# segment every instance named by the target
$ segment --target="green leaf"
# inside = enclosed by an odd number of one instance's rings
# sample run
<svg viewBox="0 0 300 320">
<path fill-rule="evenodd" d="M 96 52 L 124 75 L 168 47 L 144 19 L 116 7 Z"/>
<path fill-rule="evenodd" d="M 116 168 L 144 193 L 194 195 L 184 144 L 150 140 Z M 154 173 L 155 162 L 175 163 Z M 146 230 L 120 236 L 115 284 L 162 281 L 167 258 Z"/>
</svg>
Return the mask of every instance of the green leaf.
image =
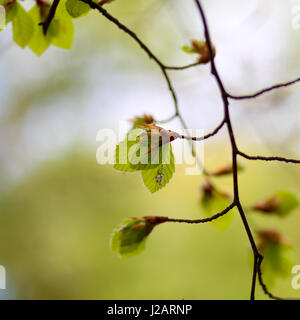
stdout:
<svg viewBox="0 0 300 320">
<path fill-rule="evenodd" d="M 132 172 L 137 171 L 137 170 L 131 167 L 129 162 L 128 155 L 128 149 L 136 143 L 135 141 L 125 141 L 127 140 L 120 142 L 120 144 L 116 146 L 115 156 L 115 160 L 114 169 L 125 172 Z M 122 156 L 124 160 L 125 158 L 126 160 L 127 161 L 122 161 Z"/>
<path fill-rule="evenodd" d="M 131 121 L 133 124 L 132 129 L 134 129 L 145 124 L 151 124 L 155 123 L 155 121 L 152 115 L 146 114 L 145 114 L 141 117 L 142 116 L 137 116 L 133 119 Z"/>
<path fill-rule="evenodd" d="M 188 54 L 194 54 L 198 52 L 194 49 L 194 48 L 187 45 L 185 45 L 181 47 L 182 51 L 183 51 Z"/>
<path fill-rule="evenodd" d="M 13 20 L 17 13 L 18 8 L 17 3 L 16 1 L 12 3 L 5 6 L 6 10 L 6 24 L 7 24 Z"/>
<path fill-rule="evenodd" d="M 172 149 L 170 149 L 170 159 L 169 163 L 163 164 L 161 164 L 156 168 L 142 171 L 142 178 L 145 185 L 149 190 L 153 193 L 161 189 L 166 186 L 171 179 L 175 171 L 175 164 L 174 155 L 172 151 Z"/>
<path fill-rule="evenodd" d="M 260 239 L 259 249 L 264 257 L 262 265 L 262 271 L 264 275 L 264 279 L 267 285 L 271 286 L 274 284 L 276 277 L 285 278 L 289 276 L 294 263 L 295 256 L 293 248 L 282 239 L 280 235 L 276 232 L 272 231 L 264 231 L 259 233 Z"/>
<path fill-rule="evenodd" d="M 60 1 L 57 8 L 55 15 L 55 18 L 60 18 L 58 19 L 65 18 L 69 18 L 70 20 L 70 16 L 66 8 L 66 1 L 68 0 L 60 0 Z"/>
<path fill-rule="evenodd" d="M 35 5 L 29 12 L 29 16 L 30 16 L 33 22 L 34 28 L 33 35 L 29 43 L 29 48 L 38 56 L 42 55 L 47 49 L 49 46 L 51 42 L 51 38 L 50 34 L 44 35 L 43 33 L 43 29 L 39 24 L 42 20 L 40 13 L 40 9 L 38 5 Z"/>
<path fill-rule="evenodd" d="M 143 217 L 139 218 L 131 218 L 127 219 L 121 224 L 116 227 L 113 232 L 111 240 L 111 246 L 112 250 L 116 252 L 120 257 L 125 258 L 133 256 L 138 254 L 142 252 L 145 247 L 147 237 L 156 225 L 167 221 L 167 217 Z"/>
<path fill-rule="evenodd" d="M 66 9 L 70 16 L 74 18 L 78 18 L 87 14 L 88 14 L 91 9 L 89 5 L 79 0 L 67 0 L 66 3 Z"/>
<path fill-rule="evenodd" d="M 281 216 L 284 216 L 289 214 L 299 206 L 299 201 L 297 197 L 293 194 L 289 192 L 283 191 L 279 191 L 276 196 L 280 199 L 280 203 L 279 206 L 278 211 Z"/>
<path fill-rule="evenodd" d="M 16 1 L 17 10 L 16 15 L 13 20 L 13 38 L 17 45 L 18 44 L 21 48 L 25 48 L 31 40 L 34 30 L 33 22 L 27 11 L 17 2 Z"/>
<path fill-rule="evenodd" d="M 153 149 L 155 150 L 149 151 L 151 143 L 147 138 L 147 136 L 141 138 L 128 149 L 128 155 L 129 163 L 131 168 L 137 170 L 145 170 L 152 169 L 158 167 L 162 163 L 163 151 L 162 147 L 157 148 Z"/>
<path fill-rule="evenodd" d="M 209 184 L 211 188 L 209 191 L 203 188 L 203 193 L 202 198 L 200 204 L 202 208 L 204 215 L 209 218 L 216 214 L 221 212 L 233 202 L 231 196 L 224 192 L 217 189 Z M 221 217 L 211 222 L 215 228 L 220 230 L 224 230 L 228 228 L 232 222 L 233 218 L 233 212 L 229 212 Z"/>
<path fill-rule="evenodd" d="M 230 163 L 222 166 L 211 172 L 211 175 L 216 176 L 216 177 L 228 175 L 233 173 L 233 168 L 232 163 Z M 243 163 L 239 162 L 237 164 L 237 171 L 239 172 L 244 170 L 245 169 L 245 165 Z"/>
<path fill-rule="evenodd" d="M 71 18 L 62 18 L 60 19 L 54 19 L 51 24 L 49 30 L 49 31 L 52 36 L 52 44 L 58 47 L 65 49 L 71 49 L 73 41 L 74 31 L 74 26 L 73 22 Z"/>
<path fill-rule="evenodd" d="M 284 191 L 280 191 L 268 198 L 260 201 L 253 206 L 252 209 L 262 212 L 266 214 L 274 214 L 278 216 L 283 217 L 287 216 L 289 214 L 299 206 L 299 201 L 297 197 L 293 194 L 289 192 Z"/>
<path fill-rule="evenodd" d="M 1 30 L 6 27 L 6 10 L 4 6 L 0 5 L 0 30 Z"/>
<path fill-rule="evenodd" d="M 267 265 L 271 272 L 281 277 L 286 277 L 290 275 L 290 272 L 294 263 L 294 251 L 292 247 L 288 245 L 280 244 L 269 242 L 266 246 L 262 253 L 264 255 L 264 259 L 265 265 Z"/>
<path fill-rule="evenodd" d="M 167 161 L 168 155 L 170 156 L 170 152 L 168 147 L 164 146 L 154 148 L 150 153 L 148 148 L 151 148 L 151 139 L 147 139 L 147 135 L 141 136 L 145 131 L 141 129 L 133 129 L 128 133 L 126 139 L 116 146 L 115 159 L 115 163 L 114 168 L 120 171 L 131 172 L 141 170 L 145 170 L 157 168 L 163 161 Z"/>
</svg>

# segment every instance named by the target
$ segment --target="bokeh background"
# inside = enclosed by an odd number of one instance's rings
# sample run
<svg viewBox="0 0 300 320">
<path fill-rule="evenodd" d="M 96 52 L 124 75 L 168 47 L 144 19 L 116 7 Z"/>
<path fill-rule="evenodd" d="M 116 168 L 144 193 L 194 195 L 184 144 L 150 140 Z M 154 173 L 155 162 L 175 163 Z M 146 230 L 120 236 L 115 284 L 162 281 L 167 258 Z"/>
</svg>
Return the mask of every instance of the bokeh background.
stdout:
<svg viewBox="0 0 300 320">
<path fill-rule="evenodd" d="M 131 39 L 95 12 L 76 21 L 74 46 L 70 52 L 51 47 L 40 59 L 28 50 L 22 50 L 13 43 L 10 28 L 0 33 L 0 261 L 7 271 L 7 290 L 0 290 L 1 299 L 249 299 L 251 275 L 249 244 L 239 216 L 235 214 L 234 221 L 226 231 L 219 231 L 209 224 L 191 226 L 170 224 L 158 226 L 148 240 L 146 249 L 141 255 L 122 261 L 109 248 L 110 235 L 114 227 L 127 216 L 166 215 L 174 217 L 197 218 L 204 217 L 199 204 L 202 176 L 186 176 L 184 164 L 177 166 L 175 175 L 168 187 L 153 195 L 144 187 L 139 175 L 125 175 L 113 170 L 112 165 L 100 166 L 96 161 L 96 134 L 100 128 L 111 128 L 117 130 L 119 122 L 150 112 L 157 120 L 167 118 L 173 114 L 173 104 L 160 70 Z M 299 77 L 300 30 L 293 26 L 293 8 L 299 1 L 248 0 L 204 0 L 204 4 L 217 53 L 216 62 L 228 90 L 232 94 L 250 93 L 269 85 Z M 296 85 L 266 95 L 251 101 L 233 101 L 230 108 L 238 142 L 242 150 L 254 154 L 299 157 L 300 88 Z M 203 30 L 193 0 L 118 0 L 108 6 L 109 11 L 134 30 L 164 62 L 170 65 L 181 65 L 194 62 L 195 57 L 183 53 L 179 48 L 194 38 L 201 39 Z M 202 66 L 181 72 L 173 71 L 169 72 L 179 96 L 180 109 L 190 128 L 197 128 L 210 132 L 222 119 L 222 105 L 215 82 L 209 75 L 209 66 Z M 276 163 L 246 162 L 247 170 L 240 175 L 241 197 L 246 207 L 278 190 L 289 190 L 299 196 L 300 166 Z M 300 265 L 300 210 L 285 219 L 251 215 L 251 228 L 275 228 L 285 234 L 295 249 L 295 263 Z M 225 130 L 205 143 L 205 166 L 210 170 L 230 161 L 228 138 Z M 273 289 L 274 293 L 285 296 L 296 296 L 300 293 L 291 288 L 292 274 L 284 279 L 277 279 Z M 231 178 L 223 178 L 218 180 L 221 186 L 231 187 Z M 167 128 L 181 131 L 180 125 L 175 119 Z M 258 298 L 266 298 L 258 288 Z"/>
</svg>

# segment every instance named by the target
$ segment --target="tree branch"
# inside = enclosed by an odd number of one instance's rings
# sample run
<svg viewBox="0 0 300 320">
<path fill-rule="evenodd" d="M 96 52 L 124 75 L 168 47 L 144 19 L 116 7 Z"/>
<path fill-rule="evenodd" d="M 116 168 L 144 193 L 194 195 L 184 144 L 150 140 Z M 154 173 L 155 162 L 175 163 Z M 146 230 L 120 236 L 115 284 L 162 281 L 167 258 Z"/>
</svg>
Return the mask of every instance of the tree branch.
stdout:
<svg viewBox="0 0 300 320">
<path fill-rule="evenodd" d="M 256 156 L 251 156 L 244 153 L 240 151 L 238 151 L 238 154 L 244 158 L 250 160 L 254 160 L 271 161 L 278 161 L 288 163 L 300 164 L 300 160 L 295 159 L 291 159 L 282 157 L 272 156 L 274 157 Z"/>
<path fill-rule="evenodd" d="M 59 4 L 60 0 L 54 0 L 51 6 L 47 17 L 45 21 L 38 24 L 42 26 L 44 35 L 46 35 L 49 27 L 51 23 L 54 18 L 58 4 Z"/>
<path fill-rule="evenodd" d="M 223 216 L 236 206 L 236 205 L 233 201 L 233 203 L 221 212 L 212 216 L 208 218 L 192 220 L 186 219 L 178 219 L 168 218 L 167 222 L 186 223 L 189 224 L 197 224 L 210 222 L 215 220 Z"/>
<path fill-rule="evenodd" d="M 183 66 L 165 66 L 165 69 L 170 70 L 176 70 L 174 71 L 178 70 L 178 71 L 187 69 L 198 66 L 201 64 L 198 62 L 195 63 L 190 64 Z"/>
<path fill-rule="evenodd" d="M 201 137 L 195 137 L 187 136 L 183 135 L 179 137 L 182 139 L 183 139 L 195 141 L 202 141 L 207 139 L 217 134 L 221 128 L 225 125 L 225 120 L 223 119 L 222 121 L 212 132 Z"/>
<path fill-rule="evenodd" d="M 249 95 L 245 95 L 237 96 L 229 94 L 227 94 L 229 98 L 236 100 L 242 100 L 253 99 L 259 96 L 274 90 L 277 89 L 290 86 L 295 84 L 300 81 L 300 77 L 296 79 L 285 83 L 277 84 L 267 88 L 261 90 L 256 93 Z"/>
<path fill-rule="evenodd" d="M 231 122 L 229 110 L 229 106 L 228 95 L 226 91 L 222 81 L 217 70 L 214 60 L 214 56 L 213 51 L 209 30 L 204 11 L 201 4 L 199 0 L 195 0 L 195 2 L 200 14 L 204 28 L 204 32 L 205 38 L 209 51 L 211 67 L 211 73 L 215 78 L 218 85 L 221 96 L 223 102 L 224 110 L 224 116 L 230 141 L 232 154 L 233 180 L 234 198 L 234 202 L 237 207 L 239 212 L 251 246 L 255 259 L 261 256 L 258 250 L 256 245 L 249 225 L 241 204 L 239 197 L 238 174 L 237 160 L 238 150 Z M 255 299 L 255 295 L 256 273 L 257 264 L 255 263 L 253 268 L 252 284 L 250 297 L 251 301 Z"/>
</svg>

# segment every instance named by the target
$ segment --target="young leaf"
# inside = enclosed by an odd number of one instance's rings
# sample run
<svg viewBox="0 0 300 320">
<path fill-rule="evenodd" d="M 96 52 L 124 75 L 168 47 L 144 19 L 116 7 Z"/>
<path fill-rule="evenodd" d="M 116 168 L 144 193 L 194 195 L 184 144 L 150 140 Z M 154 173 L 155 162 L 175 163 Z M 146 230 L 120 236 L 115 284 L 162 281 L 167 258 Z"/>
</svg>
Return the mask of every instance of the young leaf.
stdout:
<svg viewBox="0 0 300 320">
<path fill-rule="evenodd" d="M 152 217 L 148 216 L 150 217 L 132 218 L 126 219 L 123 223 L 117 226 L 113 232 L 111 240 L 111 246 L 112 250 L 119 254 L 120 257 L 125 258 L 133 256 L 139 254 L 145 247 L 147 237 L 151 232 L 155 226 L 166 221 L 167 221 L 168 217 Z"/>
<path fill-rule="evenodd" d="M 258 232 L 259 242 L 258 246 L 261 253 L 263 254 L 264 258 L 262 265 L 262 273 L 266 276 L 264 279 L 267 284 L 272 286 L 276 277 L 280 277 L 284 278 L 290 275 L 290 271 L 294 263 L 294 251 L 292 247 L 287 243 L 277 231 L 271 230 L 263 230 Z"/>
<path fill-rule="evenodd" d="M 175 164 L 174 155 L 172 151 L 172 149 L 170 149 L 170 159 L 169 163 L 159 165 L 157 168 L 142 171 L 142 178 L 145 185 L 149 190 L 153 193 L 157 191 L 166 186 L 166 185 L 171 179 L 175 170 Z"/>
<path fill-rule="evenodd" d="M 127 138 L 117 146 L 115 154 L 115 163 L 114 168 L 121 171 L 125 171 L 129 172 L 141 170 L 145 170 L 157 168 L 161 163 L 170 163 L 171 154 L 169 146 L 168 148 L 169 143 L 177 137 L 173 137 L 176 133 L 166 130 L 160 128 L 160 127 L 152 126 L 150 130 L 147 126 L 147 130 L 143 129 L 134 129 L 128 133 Z M 152 127 L 156 128 L 152 131 Z"/>
<path fill-rule="evenodd" d="M 208 218 L 220 212 L 230 205 L 232 201 L 231 197 L 228 193 L 218 189 L 210 183 L 206 181 L 202 187 L 202 196 L 200 204 L 205 215 Z M 231 223 L 233 219 L 233 213 L 230 212 L 225 215 L 217 219 L 212 221 L 214 227 L 220 230 L 224 230 L 228 228 Z"/>
<path fill-rule="evenodd" d="M 4 6 L 0 5 L 0 30 L 6 27 L 6 10 Z"/>
<path fill-rule="evenodd" d="M 67 0 L 65 5 L 67 11 L 72 18 L 78 18 L 88 14 L 91 9 L 89 5 L 79 0 Z"/>
<path fill-rule="evenodd" d="M 211 172 L 211 175 L 219 177 L 220 176 L 228 175 L 233 173 L 233 168 L 232 164 L 233 163 L 222 166 Z M 242 171 L 246 168 L 245 167 L 242 163 L 238 162 L 237 165 L 237 169 L 238 171 Z"/>
<path fill-rule="evenodd" d="M 17 10 L 16 15 L 13 20 L 13 38 L 16 43 L 22 48 L 25 48 L 31 40 L 34 30 L 33 22 L 27 11 L 18 3 L 20 2 L 16 2 Z"/>
<path fill-rule="evenodd" d="M 17 11 L 17 1 L 15 1 L 15 2 L 7 4 L 5 7 L 6 9 L 6 24 L 7 24 L 13 20 L 16 15 Z"/>
<path fill-rule="evenodd" d="M 266 214 L 274 214 L 283 217 L 289 214 L 299 206 L 299 201 L 297 197 L 291 193 L 289 192 L 284 191 L 280 191 L 268 198 L 260 201 L 253 206 L 252 209 L 262 212 Z"/>
<path fill-rule="evenodd" d="M 183 51 L 188 54 L 194 54 L 198 52 L 194 49 L 194 48 L 187 45 L 185 45 L 181 47 L 182 51 Z"/>
<path fill-rule="evenodd" d="M 133 124 L 132 130 L 140 126 L 147 125 L 147 124 L 151 124 L 155 123 L 155 122 L 154 118 L 150 115 L 144 114 L 142 117 L 138 116 L 137 115 L 134 119 L 130 120 Z"/>
<path fill-rule="evenodd" d="M 71 49 L 73 41 L 74 31 L 74 26 L 73 22 L 71 18 L 61 18 L 59 19 L 54 19 L 51 24 L 49 30 L 49 31 L 52 36 L 52 44 L 58 47 L 65 49 Z"/>
<path fill-rule="evenodd" d="M 114 169 L 125 172 L 133 172 L 137 171 L 137 170 L 131 167 L 129 162 L 128 155 L 128 151 L 132 145 L 133 146 L 136 142 L 134 141 L 128 141 L 128 139 L 124 139 L 126 140 L 120 142 L 120 144 L 116 146 L 115 156 L 115 160 Z M 123 161 L 121 160 L 124 159 Z"/>
<path fill-rule="evenodd" d="M 45 35 L 44 36 L 42 27 L 38 25 L 42 20 L 40 13 L 40 7 L 36 4 L 28 13 L 31 18 L 33 22 L 33 34 L 29 43 L 29 48 L 38 56 L 42 55 L 47 49 L 51 43 L 51 39 L 50 34 Z"/>
<path fill-rule="evenodd" d="M 0 0 L 0 31 L 4 29 L 6 27 L 8 23 L 12 21 L 16 14 L 17 10 L 17 6 L 15 1 L 12 2 L 8 0 Z"/>
<path fill-rule="evenodd" d="M 189 54 L 193 54 L 195 53 L 199 54 L 199 57 L 198 62 L 202 64 L 208 63 L 211 59 L 209 50 L 207 45 L 205 41 L 193 40 L 191 40 L 191 46 L 183 46 L 182 49 L 185 52 Z M 216 54 L 216 49 L 214 45 L 212 45 L 212 52 L 214 58 Z"/>
</svg>

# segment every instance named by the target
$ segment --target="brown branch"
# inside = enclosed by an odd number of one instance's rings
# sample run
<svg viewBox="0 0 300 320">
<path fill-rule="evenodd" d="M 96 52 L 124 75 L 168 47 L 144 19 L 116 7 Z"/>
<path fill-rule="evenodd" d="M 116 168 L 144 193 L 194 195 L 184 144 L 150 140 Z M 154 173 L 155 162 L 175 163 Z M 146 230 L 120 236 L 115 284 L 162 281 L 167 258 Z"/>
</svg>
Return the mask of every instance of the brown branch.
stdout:
<svg viewBox="0 0 300 320">
<path fill-rule="evenodd" d="M 58 4 L 59 4 L 60 0 L 54 0 L 51 6 L 47 17 L 45 21 L 38 24 L 42 26 L 44 35 L 46 36 L 48 29 L 51 23 L 54 18 Z"/>
<path fill-rule="evenodd" d="M 182 135 L 179 137 L 182 139 L 190 140 L 195 141 L 202 141 L 207 139 L 217 134 L 221 128 L 225 125 L 225 120 L 222 120 L 222 121 L 212 132 L 201 137 L 194 137 Z"/>
<path fill-rule="evenodd" d="M 208 218 L 192 220 L 186 219 L 178 219 L 168 218 L 167 222 L 186 223 L 189 224 L 197 224 L 210 222 L 215 220 L 223 216 L 232 210 L 236 205 L 234 202 L 221 212 L 214 215 Z"/>
<path fill-rule="evenodd" d="M 290 86 L 295 84 L 298 82 L 300 82 L 300 78 L 297 78 L 297 79 L 285 83 L 277 84 L 267 88 L 261 90 L 256 93 L 249 95 L 245 95 L 237 96 L 229 94 L 227 94 L 229 98 L 236 100 L 242 100 L 253 99 L 259 96 L 274 90 L 277 89 Z"/>
<path fill-rule="evenodd" d="M 224 111 L 224 116 L 230 141 L 232 154 L 233 180 L 234 198 L 234 202 L 236 205 L 240 214 L 242 221 L 252 248 L 253 253 L 256 260 L 261 256 L 258 250 L 256 245 L 249 225 L 239 198 L 238 173 L 237 160 L 238 150 L 232 126 L 231 121 L 229 110 L 229 104 L 228 95 L 226 91 L 222 81 L 220 77 L 215 64 L 213 50 L 209 30 L 204 11 L 201 4 L 199 0 L 195 0 L 195 2 L 200 14 L 204 28 L 204 33 L 206 42 L 209 50 L 209 54 L 211 58 L 211 72 L 217 82 L 223 103 Z M 250 297 L 251 301 L 255 299 L 256 272 L 257 265 L 255 262 L 253 271 L 251 292 Z"/>
<path fill-rule="evenodd" d="M 217 82 L 222 97 L 224 108 L 225 119 L 231 144 L 232 153 L 233 171 L 234 202 L 238 209 L 241 217 L 249 240 L 251 245 L 254 257 L 252 280 L 250 299 L 255 300 L 256 277 L 258 276 L 260 284 L 265 294 L 269 296 L 271 299 L 282 300 L 286 300 L 283 298 L 277 297 L 270 292 L 264 282 L 262 276 L 261 265 L 263 258 L 257 247 L 243 209 L 239 196 L 238 175 L 237 156 L 240 155 L 252 160 L 262 160 L 271 161 L 273 160 L 296 163 L 300 163 L 300 161 L 278 157 L 251 157 L 239 151 L 237 147 L 231 122 L 229 111 L 229 103 L 228 98 L 234 98 L 228 94 L 225 89 L 221 79 L 215 66 L 213 53 L 208 26 L 204 12 L 199 0 L 195 0 L 201 16 L 204 28 L 204 33 L 211 57 L 211 72 L 214 76 Z M 243 99 L 253 98 L 277 88 L 291 85 L 299 81 L 300 79 L 297 79 L 291 82 L 271 87 L 263 90 L 252 96 L 239 97 Z"/>
<path fill-rule="evenodd" d="M 170 70 L 176 70 L 174 71 L 178 70 L 178 71 L 187 69 L 198 66 L 201 64 L 198 62 L 195 63 L 190 64 L 183 66 L 165 66 L 165 69 Z"/>
<path fill-rule="evenodd" d="M 287 158 L 274 156 L 270 157 L 260 156 L 251 156 L 244 153 L 240 151 L 238 151 L 238 154 L 244 158 L 250 160 L 254 160 L 271 161 L 278 161 L 288 163 L 300 164 L 300 160 L 295 159 L 291 159 Z"/>
</svg>

